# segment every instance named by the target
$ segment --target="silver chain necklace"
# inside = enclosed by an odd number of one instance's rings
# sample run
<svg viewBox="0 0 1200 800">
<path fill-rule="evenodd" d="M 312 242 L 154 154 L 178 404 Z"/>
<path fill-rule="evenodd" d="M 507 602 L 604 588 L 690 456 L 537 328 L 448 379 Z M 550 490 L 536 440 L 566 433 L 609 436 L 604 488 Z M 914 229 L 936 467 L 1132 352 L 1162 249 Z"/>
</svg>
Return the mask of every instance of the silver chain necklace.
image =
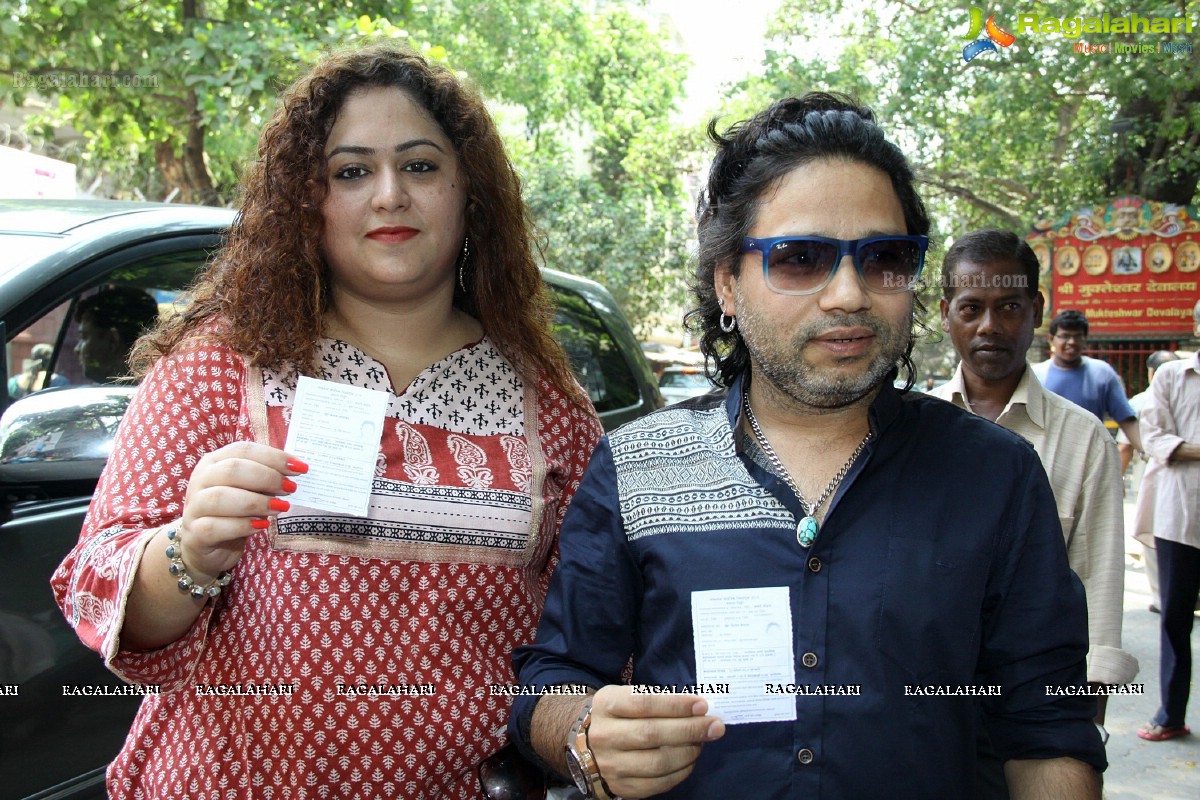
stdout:
<svg viewBox="0 0 1200 800">
<path fill-rule="evenodd" d="M 761 448 L 768 458 L 777 472 L 784 480 L 799 500 L 806 513 L 797 525 L 796 534 L 797 542 L 806 549 L 812 545 L 820 530 L 815 515 L 817 511 L 841 483 L 871 438 L 871 432 L 869 431 L 817 500 L 812 503 L 806 501 L 792 477 L 775 452 L 760 427 L 748 400 L 748 392 L 743 392 L 743 405 L 747 418 Z"/>
</svg>

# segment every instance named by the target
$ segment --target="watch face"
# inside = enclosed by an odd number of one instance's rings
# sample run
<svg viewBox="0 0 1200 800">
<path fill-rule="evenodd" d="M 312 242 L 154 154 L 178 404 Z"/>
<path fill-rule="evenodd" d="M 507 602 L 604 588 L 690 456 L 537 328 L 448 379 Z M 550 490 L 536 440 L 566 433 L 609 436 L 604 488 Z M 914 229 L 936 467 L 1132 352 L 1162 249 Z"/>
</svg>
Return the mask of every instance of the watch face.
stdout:
<svg viewBox="0 0 1200 800">
<path fill-rule="evenodd" d="M 573 781 L 580 792 L 587 794 L 589 787 L 586 773 L 579 761 L 577 754 L 570 747 L 566 747 L 566 761 Z"/>
</svg>

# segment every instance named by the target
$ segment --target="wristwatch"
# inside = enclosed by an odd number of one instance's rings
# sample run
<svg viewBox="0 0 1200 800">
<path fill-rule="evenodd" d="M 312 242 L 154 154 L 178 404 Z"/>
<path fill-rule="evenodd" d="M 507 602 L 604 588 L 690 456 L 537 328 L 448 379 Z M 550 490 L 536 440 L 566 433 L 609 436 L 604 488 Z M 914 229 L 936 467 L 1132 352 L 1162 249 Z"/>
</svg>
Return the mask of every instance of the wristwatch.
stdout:
<svg viewBox="0 0 1200 800">
<path fill-rule="evenodd" d="M 614 800 L 603 781 L 597 764 L 588 742 L 588 732 L 591 720 L 591 709 L 593 698 L 589 696 L 578 717 L 570 729 L 565 746 L 567 764 L 577 789 L 589 800 Z"/>
</svg>

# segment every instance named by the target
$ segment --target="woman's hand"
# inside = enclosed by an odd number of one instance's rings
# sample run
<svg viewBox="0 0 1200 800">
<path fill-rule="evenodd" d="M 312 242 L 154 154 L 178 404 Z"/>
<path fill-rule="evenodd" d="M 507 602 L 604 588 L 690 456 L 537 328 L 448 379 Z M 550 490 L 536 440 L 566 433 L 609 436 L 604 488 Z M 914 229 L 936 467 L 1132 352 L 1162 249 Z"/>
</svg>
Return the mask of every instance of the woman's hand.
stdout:
<svg viewBox="0 0 1200 800">
<path fill-rule="evenodd" d="M 296 490 L 296 485 L 289 477 L 307 472 L 308 466 L 281 450 L 253 442 L 243 441 L 227 445 L 202 457 L 193 470 L 185 495 L 184 512 L 179 524 L 180 557 L 189 574 L 197 584 L 206 585 L 222 572 L 231 569 L 240 559 L 248 538 L 257 531 L 268 528 L 271 519 L 289 508 L 289 502 L 281 497 Z"/>
<path fill-rule="evenodd" d="M 202 456 L 191 474 L 184 500 L 184 513 L 175 528 L 177 555 L 194 584 L 206 587 L 237 564 L 251 535 L 270 526 L 270 520 L 290 506 L 281 496 L 296 490 L 290 477 L 308 471 L 308 466 L 279 449 L 243 440 Z M 146 546 L 128 600 L 120 636 L 122 649 L 146 651 L 162 647 L 184 636 L 208 603 L 209 597 L 197 598 L 179 589 L 178 578 L 171 573 L 167 552 L 167 525 Z"/>
</svg>

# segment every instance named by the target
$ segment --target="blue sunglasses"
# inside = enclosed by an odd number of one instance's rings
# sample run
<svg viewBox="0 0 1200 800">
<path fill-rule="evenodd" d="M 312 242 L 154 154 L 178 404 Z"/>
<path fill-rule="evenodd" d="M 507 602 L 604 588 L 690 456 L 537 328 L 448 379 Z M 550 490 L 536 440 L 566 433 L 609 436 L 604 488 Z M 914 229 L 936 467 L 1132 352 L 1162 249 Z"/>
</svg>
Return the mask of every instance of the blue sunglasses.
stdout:
<svg viewBox="0 0 1200 800">
<path fill-rule="evenodd" d="M 850 255 L 856 270 L 867 289 L 880 293 L 898 293 L 914 289 L 923 268 L 929 241 L 927 236 L 885 235 L 853 240 L 846 240 L 817 236 L 793 236 L 769 238 L 745 237 L 741 253 L 762 252 L 765 283 L 776 293 L 791 295 L 806 295 L 818 292 L 827 287 L 845 255 Z"/>
</svg>

